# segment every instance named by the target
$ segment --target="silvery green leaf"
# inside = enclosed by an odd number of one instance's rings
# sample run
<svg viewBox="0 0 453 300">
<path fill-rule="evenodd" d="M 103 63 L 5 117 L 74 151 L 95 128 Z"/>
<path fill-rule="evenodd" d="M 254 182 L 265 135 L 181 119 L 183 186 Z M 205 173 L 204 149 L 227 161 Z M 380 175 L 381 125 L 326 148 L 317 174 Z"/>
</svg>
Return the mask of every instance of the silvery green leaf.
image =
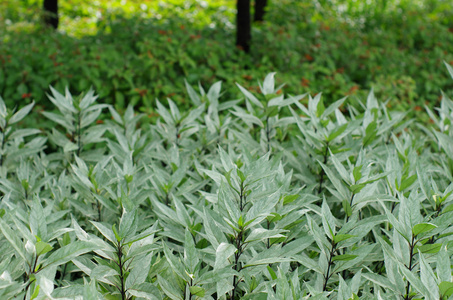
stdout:
<svg viewBox="0 0 453 300">
<path fill-rule="evenodd" d="M 85 186 L 86 187 L 91 188 L 89 189 L 94 188 L 93 184 L 92 183 L 89 179 L 87 175 L 88 171 L 85 164 L 81 159 L 76 156 L 75 155 L 75 159 L 78 165 L 78 167 L 75 167 L 77 166 L 71 164 L 72 169 L 74 173 L 77 177 Z"/>
<path fill-rule="evenodd" d="M 215 222 L 209 211 L 205 209 L 203 213 L 204 215 L 204 228 L 206 233 L 205 238 L 210 242 L 212 246 L 216 249 L 218 248 L 220 243 L 226 243 L 227 241 L 226 237 L 225 236 L 219 227 Z"/>
<path fill-rule="evenodd" d="M 188 83 L 186 79 L 184 79 L 186 89 L 188 93 L 189 97 L 195 106 L 197 106 L 201 105 L 201 101 L 199 96 L 189 83 Z"/>
<path fill-rule="evenodd" d="M 135 286 L 134 286 L 128 289 L 128 293 L 132 295 L 141 299 L 154 300 L 158 300 L 163 298 L 162 294 L 156 286 L 150 283 L 146 282 L 143 283 Z"/>
<path fill-rule="evenodd" d="M 129 289 L 133 287 L 134 286 L 144 283 L 146 279 L 148 276 L 150 265 L 152 257 L 152 254 L 149 254 L 134 262 L 132 269 L 126 279 L 126 283 L 125 284 L 127 289 Z"/>
<path fill-rule="evenodd" d="M 114 120 L 115 121 L 119 124 L 122 125 L 124 125 L 123 119 L 115 109 L 113 106 L 108 106 L 108 108 Z"/>
<path fill-rule="evenodd" d="M 227 278 L 232 278 L 239 275 L 240 274 L 230 267 L 232 266 L 228 266 L 226 267 L 212 270 L 202 274 L 200 277 L 194 279 L 194 284 L 200 284 L 200 285 L 219 282 L 221 280 Z"/>
<path fill-rule="evenodd" d="M 98 222 L 92 221 L 91 222 L 99 231 L 102 235 L 115 245 L 116 245 L 118 241 L 117 240 L 113 231 L 113 230 L 107 227 L 103 224 Z"/>
<path fill-rule="evenodd" d="M 231 111 L 231 113 L 235 115 L 244 121 L 244 122 L 252 124 L 255 124 L 261 127 L 264 127 L 264 125 L 260 119 L 255 116 L 251 114 L 249 114 L 239 110 L 235 110 L 237 111 Z"/>
<path fill-rule="evenodd" d="M 171 114 L 174 120 L 177 122 L 181 120 L 181 117 L 180 112 L 177 106 L 171 99 L 167 98 L 168 103 L 169 103 Z"/>
<path fill-rule="evenodd" d="M 304 254 L 296 256 L 293 258 L 298 262 L 303 265 L 307 268 L 311 270 L 313 270 L 320 274 L 324 274 L 324 270 L 321 269 L 319 265 L 315 260 L 308 257 Z"/>
<path fill-rule="evenodd" d="M 363 273 L 362 276 L 368 280 L 380 286 L 391 290 L 395 292 L 398 292 L 394 285 L 389 279 L 384 276 L 378 274 L 372 273 Z"/>
<path fill-rule="evenodd" d="M 8 123 L 10 124 L 14 124 L 20 121 L 30 112 L 34 105 L 34 102 L 31 103 L 25 106 L 18 111 L 10 118 Z"/>
<path fill-rule="evenodd" d="M 449 73 L 452 78 L 453 78 L 453 69 L 448 63 L 444 61 L 445 66 L 446 66 Z"/>
<path fill-rule="evenodd" d="M 97 245 L 89 242 L 79 241 L 75 241 L 70 244 L 56 250 L 47 258 L 42 262 L 43 268 L 47 268 L 52 266 L 56 266 L 64 264 L 73 259 L 83 254 L 97 249 Z"/>
<path fill-rule="evenodd" d="M 73 103 L 72 97 L 66 87 L 66 97 L 61 94 L 51 86 L 49 87 L 52 93 L 53 97 L 49 95 L 48 96 L 49 100 L 51 100 L 58 109 L 64 114 L 66 111 L 74 113 L 77 113 L 77 110 L 74 108 Z"/>
<path fill-rule="evenodd" d="M 437 275 L 440 281 L 451 281 L 451 268 L 450 257 L 445 246 L 442 246 L 441 250 L 439 251 L 437 255 L 436 270 Z"/>
<path fill-rule="evenodd" d="M 101 295 L 100 294 L 97 290 L 96 286 L 96 282 L 95 280 L 91 280 L 90 284 L 84 284 L 83 293 L 83 299 L 86 300 L 97 300 L 102 299 Z"/>
<path fill-rule="evenodd" d="M 349 253 L 344 256 L 345 260 L 341 261 L 336 260 L 338 261 L 337 262 L 335 266 L 334 271 L 338 273 L 344 270 L 346 270 L 358 265 L 360 265 L 369 255 L 375 246 L 376 245 L 366 245 L 358 248 L 349 252 Z"/>
<path fill-rule="evenodd" d="M 393 214 L 384 206 L 383 206 L 386 213 L 388 219 L 391 225 L 397 230 L 399 234 L 401 234 L 407 242 L 410 242 L 412 233 L 410 233 L 406 226 L 397 220 Z"/>
<path fill-rule="evenodd" d="M 223 83 L 220 81 L 218 81 L 212 85 L 209 89 L 207 95 L 207 97 L 211 105 L 212 104 L 218 107 L 218 100 L 220 96 L 221 84 Z"/>
<path fill-rule="evenodd" d="M 264 108 L 261 102 L 251 93 L 243 87 L 237 83 L 236 84 L 244 95 L 245 95 L 248 100 L 249 100 L 254 104 L 261 108 Z"/>
<path fill-rule="evenodd" d="M 69 141 L 65 145 L 64 143 L 63 150 L 65 153 L 75 151 L 79 149 L 77 144 L 74 143 Z"/>
<path fill-rule="evenodd" d="M 271 94 L 275 92 L 274 89 L 275 81 L 274 79 L 276 72 L 272 72 L 272 73 L 267 74 L 264 80 L 261 90 L 264 95 Z"/>
<path fill-rule="evenodd" d="M 281 107 L 289 105 L 293 103 L 294 103 L 291 99 L 287 100 L 284 100 L 284 95 L 282 95 L 271 99 L 268 103 L 268 107 L 275 106 Z"/>
<path fill-rule="evenodd" d="M 203 112 L 204 112 L 205 108 L 205 104 L 203 104 L 198 107 L 190 111 L 188 115 L 183 119 L 180 125 L 182 127 L 183 127 L 190 124 L 200 117 Z"/>
<path fill-rule="evenodd" d="M 411 287 L 415 288 L 416 290 L 422 294 L 425 298 L 426 299 L 432 300 L 437 299 L 432 297 L 431 296 L 430 291 L 427 289 L 420 279 L 409 270 L 407 268 L 404 264 L 399 263 L 399 268 L 402 273 L 411 284 Z"/>
<path fill-rule="evenodd" d="M 166 124 L 170 125 L 174 125 L 174 120 L 170 114 L 164 106 L 157 100 L 156 99 L 157 110 L 156 110 L 158 114 L 162 117 Z"/>
<path fill-rule="evenodd" d="M 80 124 L 80 128 L 84 128 L 90 125 L 97 120 L 102 111 L 99 109 L 85 115 L 82 119 Z"/>
<path fill-rule="evenodd" d="M 440 282 L 435 275 L 431 267 L 421 252 L 419 252 L 420 266 L 420 275 L 421 281 L 429 292 L 432 299 L 439 299 L 439 290 L 438 286 Z"/>
<path fill-rule="evenodd" d="M 120 237 L 124 239 L 125 237 L 130 236 L 134 236 L 136 232 L 138 226 L 137 221 L 137 214 L 136 210 L 128 211 L 124 208 L 120 221 L 119 228 L 119 232 Z"/>
<path fill-rule="evenodd" d="M 324 251 L 325 249 L 329 249 L 331 245 L 328 241 L 325 236 L 322 232 L 319 227 L 314 220 L 307 216 L 307 222 L 314 239 L 320 249 L 320 250 Z"/>
<path fill-rule="evenodd" d="M 93 90 L 89 90 L 84 96 L 80 102 L 79 107 L 82 109 L 88 108 L 89 106 L 95 102 L 98 97 L 99 96 L 94 96 L 94 92 Z"/>
<path fill-rule="evenodd" d="M 6 106 L 2 97 L 0 95 L 0 117 L 4 119 L 6 118 L 7 114 L 7 110 Z"/>
<path fill-rule="evenodd" d="M 159 285 L 162 289 L 165 294 L 173 300 L 183 300 L 183 294 L 181 290 L 170 281 L 167 281 L 166 279 L 159 275 L 157 275 L 157 281 Z"/>
<path fill-rule="evenodd" d="M 321 165 L 321 166 L 325 172 L 328 178 L 332 183 L 338 193 L 342 198 L 343 199 L 349 199 L 350 192 L 345 187 L 338 178 L 338 177 L 329 167 L 318 160 L 319 165 Z"/>
<path fill-rule="evenodd" d="M 26 129 L 18 129 L 13 132 L 9 137 L 10 140 L 19 139 L 32 135 L 41 133 L 41 130 L 37 129 L 34 129 L 28 128 Z"/>
<path fill-rule="evenodd" d="M 370 123 L 374 121 L 374 116 L 372 112 L 373 112 L 375 108 L 376 110 L 378 109 L 378 105 L 377 100 L 375 97 L 373 89 L 371 89 L 368 95 L 367 100 L 367 104 L 365 114 L 363 120 L 363 128 L 367 128 Z"/>
<path fill-rule="evenodd" d="M 270 194 L 263 195 L 257 199 L 259 200 L 255 202 L 246 215 L 246 222 L 253 220 L 248 226 L 253 226 L 258 223 L 260 223 L 263 219 L 269 215 L 271 211 L 275 208 L 280 199 L 281 194 L 281 190 L 279 189 L 274 192 Z"/>
<path fill-rule="evenodd" d="M 216 249 L 216 254 L 215 261 L 214 270 L 220 269 L 230 265 L 229 258 L 238 250 L 233 245 L 222 242 L 219 245 Z"/>
<path fill-rule="evenodd" d="M 322 212 L 322 222 L 324 230 L 327 236 L 332 240 L 334 239 L 336 232 L 336 224 L 335 219 L 331 212 L 329 207 L 325 199 L 324 198 L 322 205 L 321 214 Z"/>
<path fill-rule="evenodd" d="M 331 104 L 325 109 L 320 118 L 320 119 L 324 119 L 328 117 L 331 114 L 338 108 L 342 105 L 347 98 L 348 97 L 345 97 Z"/>
<path fill-rule="evenodd" d="M 219 173 L 219 172 L 211 170 L 201 169 L 201 171 L 210 177 L 216 184 L 220 186 L 222 181 L 223 176 Z"/>
<path fill-rule="evenodd" d="M 175 256 L 165 243 L 163 243 L 163 248 L 165 256 L 172 270 L 182 279 L 186 281 L 190 281 L 190 279 L 186 272 L 184 267 L 180 259 Z"/>
<path fill-rule="evenodd" d="M 232 284 L 231 285 L 232 281 L 228 279 L 221 279 L 216 285 L 216 292 L 220 297 L 218 298 L 225 298 L 222 296 L 229 292 L 234 288 Z"/>
<path fill-rule="evenodd" d="M 453 137 L 452 137 L 440 132 L 434 131 L 434 133 L 436 136 L 441 146 L 444 150 L 445 154 L 451 159 L 453 159 Z"/>
<path fill-rule="evenodd" d="M 235 163 L 234 165 L 233 161 L 226 151 L 219 145 L 218 147 L 218 151 L 220 156 L 220 159 L 222 163 L 222 165 L 226 172 L 228 172 L 231 170 L 236 168 Z"/>
<path fill-rule="evenodd" d="M 25 249 L 23 244 L 18 235 L 10 228 L 8 224 L 6 224 L 0 217 L 0 229 L 4 236 L 10 243 L 16 251 L 22 258 L 25 261 L 27 261 L 26 254 L 24 250 Z"/>
<path fill-rule="evenodd" d="M 352 295 L 352 290 L 340 275 L 339 278 L 338 299 L 348 300 Z"/>
<path fill-rule="evenodd" d="M 185 233 L 184 252 L 184 258 L 185 264 L 188 268 L 188 270 L 191 274 L 195 273 L 197 265 L 198 265 L 199 261 L 198 251 L 195 247 L 194 239 L 192 235 L 189 230 L 186 229 Z"/>
<path fill-rule="evenodd" d="M 223 102 L 219 104 L 218 110 L 219 112 L 231 108 L 235 106 L 241 102 L 241 99 L 237 99 L 239 100 L 232 100 Z"/>
<path fill-rule="evenodd" d="M 95 143 L 98 143 L 103 141 L 103 135 L 107 128 L 106 127 L 92 126 L 85 130 L 85 131 L 81 138 L 82 145 L 87 145 Z"/>
<path fill-rule="evenodd" d="M 259 241 L 264 239 L 277 238 L 283 237 L 285 236 L 281 234 L 282 230 L 281 229 L 277 229 L 269 230 L 262 228 L 256 228 L 251 231 L 251 232 L 247 237 L 247 238 L 244 243 L 250 243 L 254 241 Z"/>
<path fill-rule="evenodd" d="M 358 294 L 359 289 L 361 285 L 362 269 L 360 269 L 354 276 L 350 282 L 350 284 L 349 282 L 352 292 Z"/>
</svg>

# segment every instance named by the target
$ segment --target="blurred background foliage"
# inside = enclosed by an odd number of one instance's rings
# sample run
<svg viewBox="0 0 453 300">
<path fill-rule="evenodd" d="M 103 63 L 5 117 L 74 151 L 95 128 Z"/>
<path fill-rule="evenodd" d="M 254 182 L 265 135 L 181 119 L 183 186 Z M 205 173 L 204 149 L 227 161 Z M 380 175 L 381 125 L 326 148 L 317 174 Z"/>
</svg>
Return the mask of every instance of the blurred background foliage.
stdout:
<svg viewBox="0 0 453 300">
<path fill-rule="evenodd" d="M 41 26 L 41 0 L 11 0 L 0 2 L 0 93 L 6 102 L 15 103 L 20 100 L 25 104 L 34 100 L 44 107 L 48 104 L 45 94 L 50 84 L 61 91 L 67 86 L 74 93 L 81 93 L 92 86 L 105 102 L 115 104 L 120 111 L 130 102 L 152 117 L 155 113 L 155 99 L 171 98 L 184 108 L 190 105 L 184 87 L 184 77 L 192 86 L 200 82 L 206 87 L 221 79 L 227 87 L 224 100 L 241 97 L 233 86 L 236 81 L 253 92 L 258 89 L 257 81 L 270 71 L 278 71 L 280 83 L 286 83 L 285 93 L 294 94 L 323 92 L 327 103 L 348 95 L 353 106 L 373 88 L 378 98 L 382 100 L 389 99 L 388 106 L 403 110 L 409 110 L 416 115 L 425 106 L 434 107 L 439 101 L 439 89 L 449 92 L 453 86 L 443 65 L 443 61 L 453 65 L 453 12 L 451 2 L 444 0 L 377 0 L 373 1 L 337 0 L 291 0 L 269 1 L 264 22 L 253 24 L 252 52 L 248 56 L 234 46 L 235 17 L 235 1 L 229 0 L 202 1 L 198 0 L 142 1 L 111 0 L 83 1 L 75 0 L 59 1 L 60 26 L 56 33 Z"/>
</svg>

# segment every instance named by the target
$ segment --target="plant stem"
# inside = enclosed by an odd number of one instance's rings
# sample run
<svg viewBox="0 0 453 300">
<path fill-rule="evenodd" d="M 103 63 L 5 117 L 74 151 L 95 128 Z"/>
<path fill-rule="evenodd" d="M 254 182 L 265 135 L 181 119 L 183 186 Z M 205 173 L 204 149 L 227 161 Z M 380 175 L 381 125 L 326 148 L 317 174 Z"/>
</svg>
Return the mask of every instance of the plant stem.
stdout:
<svg viewBox="0 0 453 300">
<path fill-rule="evenodd" d="M 125 276 L 123 268 L 124 268 L 122 257 L 122 247 L 121 242 L 119 242 L 117 247 L 118 263 L 120 274 L 120 280 L 121 286 L 119 290 L 121 295 L 121 299 L 124 300 L 126 300 L 126 296 L 125 283 Z"/>
<path fill-rule="evenodd" d="M 4 155 L 3 153 L 4 151 L 4 147 L 6 143 L 6 137 L 5 133 L 8 125 L 8 122 L 6 121 L 4 129 L 0 129 L 1 134 L 2 132 L 2 137 L 1 150 L 2 152 L 0 160 L 0 166 L 3 166 L 4 159 Z"/>
<path fill-rule="evenodd" d="M 329 258 L 327 270 L 326 275 L 323 277 L 325 278 L 323 287 L 323 291 L 326 291 L 327 287 L 328 280 L 329 280 L 331 276 L 330 271 L 332 263 L 332 260 L 334 256 L 334 252 L 336 251 L 336 245 L 332 238 L 331 246 L 332 246 L 331 250 L 329 254 Z"/>
<path fill-rule="evenodd" d="M 410 250 L 409 262 L 409 266 L 408 267 L 409 271 L 412 271 L 413 265 L 412 266 L 413 256 L 414 253 L 413 253 L 415 245 L 415 236 L 412 236 L 412 240 L 409 246 Z M 406 294 L 404 298 L 405 300 L 409 300 L 410 299 L 409 295 L 410 287 L 410 283 L 411 282 L 407 281 L 406 290 Z"/>
<path fill-rule="evenodd" d="M 235 254 L 235 260 L 233 268 L 238 272 L 243 268 L 240 266 L 239 259 L 242 253 L 242 245 L 243 247 L 242 240 L 243 234 L 244 232 L 242 227 L 241 230 L 236 237 L 235 242 L 237 250 Z M 231 300 L 235 299 L 235 296 L 239 282 L 238 276 L 236 274 L 233 279 L 233 289 L 232 294 L 230 298 Z"/>
</svg>

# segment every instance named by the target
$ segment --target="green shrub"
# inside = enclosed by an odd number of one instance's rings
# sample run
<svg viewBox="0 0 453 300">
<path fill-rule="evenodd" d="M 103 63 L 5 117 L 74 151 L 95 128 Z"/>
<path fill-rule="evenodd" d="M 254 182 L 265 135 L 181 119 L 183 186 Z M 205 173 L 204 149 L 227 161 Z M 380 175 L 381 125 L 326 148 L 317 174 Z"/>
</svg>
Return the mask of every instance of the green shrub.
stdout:
<svg viewBox="0 0 453 300">
<path fill-rule="evenodd" d="M 0 176 L 0 296 L 4 299 L 334 299 L 450 299 L 453 284 L 451 274 L 453 159 L 453 102 L 444 94 L 438 111 L 426 110 L 434 125 L 429 128 L 380 102 L 371 92 L 361 107 L 346 106 L 343 99 L 327 106 L 320 95 L 284 95 L 271 72 L 259 86 L 259 93 L 252 93 L 238 84 L 241 100 L 227 100 L 221 91 L 221 83 L 217 82 L 206 91 L 200 86 L 198 92 L 186 82 L 188 96 L 194 109 L 184 110 L 171 101 L 157 104 L 158 121 L 149 125 L 130 105 L 122 115 L 110 105 L 96 103 L 97 98 L 92 91 L 75 98 L 67 90 L 64 96 L 54 89 L 49 97 L 60 113 L 43 112 L 55 125 L 49 133 L 33 129 L 15 129 L 16 124 L 30 112 L 33 104 L 12 112 L 0 100 L 0 118 L 2 145 L 2 162 Z M 99 118 L 106 107 L 109 111 L 108 118 Z M 446 66 L 453 78 L 453 68 Z"/>
</svg>

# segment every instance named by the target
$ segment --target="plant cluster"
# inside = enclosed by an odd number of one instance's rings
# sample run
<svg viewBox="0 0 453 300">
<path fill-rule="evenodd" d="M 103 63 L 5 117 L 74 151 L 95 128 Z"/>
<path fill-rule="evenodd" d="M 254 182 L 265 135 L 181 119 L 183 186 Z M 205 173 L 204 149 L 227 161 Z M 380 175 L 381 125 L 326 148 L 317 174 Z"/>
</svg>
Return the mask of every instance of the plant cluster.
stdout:
<svg viewBox="0 0 453 300">
<path fill-rule="evenodd" d="M 234 13 L 232 1 L 164 1 L 148 3 L 134 2 L 129 6 L 122 6 L 116 1 L 101 1 L 95 6 L 64 1 L 61 9 L 63 32 L 54 33 L 39 29 L 24 30 L 24 21 L 39 9 L 40 0 L 23 2 L 16 0 L 5 3 L 3 21 L 12 20 L 12 24 L 4 27 L 4 35 L 0 44 L 0 92 L 11 107 L 17 100 L 35 101 L 47 110 L 49 104 L 44 92 L 50 84 L 60 91 L 69 86 L 71 93 L 78 94 L 93 86 L 106 103 L 113 104 L 122 113 L 128 104 L 139 105 L 142 112 L 154 115 L 155 99 L 170 97 L 181 107 L 187 108 L 192 104 L 183 93 L 173 93 L 183 90 L 182 77 L 194 84 L 200 81 L 210 85 L 220 79 L 230 87 L 237 81 L 250 91 L 258 91 L 259 87 L 255 84 L 268 70 L 275 70 L 282 74 L 281 82 L 287 83 L 287 92 L 294 95 L 308 92 L 312 95 L 321 91 L 330 99 L 336 99 L 349 95 L 364 98 L 372 87 L 379 98 L 391 100 L 388 104 L 402 110 L 421 111 L 426 103 L 432 108 L 440 103 L 439 90 L 451 90 L 453 85 L 444 74 L 438 72 L 444 60 L 453 64 L 453 26 L 449 15 L 441 4 L 412 5 L 407 1 L 400 1 L 399 6 L 385 5 L 396 1 L 376 1 L 383 5 L 359 7 L 360 1 L 324 1 L 270 1 L 265 22 L 253 26 L 252 54 L 246 56 L 234 46 Z M 226 89 L 226 97 L 233 99 L 240 96 L 236 89 Z M 347 7 L 344 13 L 338 14 L 340 5 Z M 30 11 L 24 11 L 25 2 L 27 6 Z M 87 31 L 93 34 L 82 35 Z"/>
<path fill-rule="evenodd" d="M 371 92 L 359 109 L 343 103 L 345 98 L 326 106 L 320 94 L 291 96 L 283 93 L 271 73 L 259 85 L 260 93 L 252 93 L 238 83 L 241 100 L 226 100 L 221 91 L 221 81 L 206 90 L 200 85 L 196 88 L 185 82 L 188 96 L 195 108 L 183 111 L 171 100 L 157 103 L 157 123 L 142 123 L 144 114 L 136 113 L 130 105 L 122 114 L 110 105 L 97 103 L 93 91 L 74 97 L 67 89 L 63 95 L 52 87 L 49 99 L 59 111 L 41 113 L 56 124 L 51 131 L 44 132 L 35 128 L 18 128 L 16 124 L 28 116 L 34 102 L 18 110 L 8 108 L 0 99 L 0 192 L 0 298 L 5 299 L 378 299 L 451 299 L 453 292 L 451 263 L 453 223 L 453 102 L 444 93 L 439 109 L 428 113 L 435 123 L 433 128 L 428 128 L 381 103 Z M 419 130 L 416 136 L 408 127 L 409 122 Z M 99 119 L 103 112 L 112 118 Z M 446 66 L 453 79 L 453 68 Z"/>
</svg>

